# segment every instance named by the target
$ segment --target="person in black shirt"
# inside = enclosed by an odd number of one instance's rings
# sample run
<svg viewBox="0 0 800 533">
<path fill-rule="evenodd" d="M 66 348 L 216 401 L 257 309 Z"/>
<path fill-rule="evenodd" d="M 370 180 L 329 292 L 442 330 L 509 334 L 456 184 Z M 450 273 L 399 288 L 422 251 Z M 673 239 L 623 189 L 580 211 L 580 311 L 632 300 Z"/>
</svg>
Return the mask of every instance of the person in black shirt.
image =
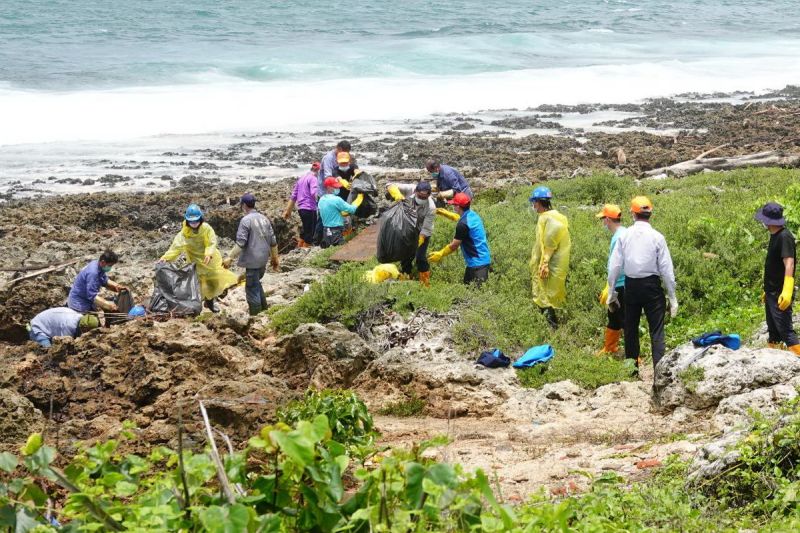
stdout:
<svg viewBox="0 0 800 533">
<path fill-rule="evenodd" d="M 755 215 L 755 219 L 764 224 L 770 233 L 770 237 L 764 271 L 764 298 L 768 336 L 768 345 L 772 348 L 779 348 L 782 342 L 796 355 L 800 357 L 800 342 L 792 326 L 792 306 L 796 253 L 795 237 L 785 226 L 782 206 L 773 202 L 764 205 Z"/>
</svg>

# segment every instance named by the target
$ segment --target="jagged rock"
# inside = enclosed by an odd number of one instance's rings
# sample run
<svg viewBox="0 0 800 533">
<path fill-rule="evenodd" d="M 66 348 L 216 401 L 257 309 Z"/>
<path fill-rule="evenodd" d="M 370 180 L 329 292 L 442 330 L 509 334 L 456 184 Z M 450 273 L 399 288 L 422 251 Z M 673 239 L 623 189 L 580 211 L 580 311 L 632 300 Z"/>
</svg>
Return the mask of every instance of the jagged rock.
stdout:
<svg viewBox="0 0 800 533">
<path fill-rule="evenodd" d="M 580 395 L 583 390 L 571 381 L 568 380 L 559 382 L 546 384 L 541 388 L 542 392 L 547 399 L 560 401 L 564 401 L 571 397 Z"/>
<path fill-rule="evenodd" d="M 770 349 L 743 349 L 735 351 L 719 346 L 707 348 L 694 348 L 690 343 L 677 348 L 663 357 L 655 371 L 653 390 L 656 403 L 665 408 L 684 406 L 697 409 L 714 407 L 726 398 L 762 388 L 788 383 L 800 374 L 800 359 L 788 352 Z"/>
<path fill-rule="evenodd" d="M 740 455 L 738 451 L 732 449 L 747 433 L 743 430 L 728 433 L 719 439 L 703 445 L 698 451 L 690 467 L 688 478 L 689 482 L 697 482 L 701 480 L 713 478 L 717 476 L 739 459 Z"/>
<path fill-rule="evenodd" d="M 211 422 L 233 430 L 242 434 L 256 431 L 258 427 L 267 423 L 269 419 L 277 408 L 293 398 L 284 381 L 278 378 L 264 375 L 254 375 L 241 380 L 222 380 L 211 383 L 203 387 L 198 391 L 196 396 L 198 400 L 203 400 Z"/>
<path fill-rule="evenodd" d="M 0 443 L 0 450 L 10 448 L 24 441 L 31 433 L 43 431 L 45 419 L 40 410 L 36 409 L 32 403 L 26 398 L 13 390 L 5 388 L 0 388 Z"/>
<path fill-rule="evenodd" d="M 264 359 L 263 372 L 270 375 L 279 375 L 292 389 L 304 389 L 309 386 L 320 388 L 347 388 L 378 354 L 361 338 L 338 323 L 325 324 L 311 323 L 301 325 L 292 333 L 281 337 L 264 351 Z"/>
<path fill-rule="evenodd" d="M 800 378 L 795 378 L 788 383 L 760 389 L 729 397 L 722 400 L 715 411 L 714 418 L 715 423 L 721 430 L 726 431 L 746 423 L 751 419 L 750 412 L 752 410 L 767 414 L 776 412 L 782 403 L 797 396 L 798 392 L 797 388 L 800 384 Z"/>
</svg>

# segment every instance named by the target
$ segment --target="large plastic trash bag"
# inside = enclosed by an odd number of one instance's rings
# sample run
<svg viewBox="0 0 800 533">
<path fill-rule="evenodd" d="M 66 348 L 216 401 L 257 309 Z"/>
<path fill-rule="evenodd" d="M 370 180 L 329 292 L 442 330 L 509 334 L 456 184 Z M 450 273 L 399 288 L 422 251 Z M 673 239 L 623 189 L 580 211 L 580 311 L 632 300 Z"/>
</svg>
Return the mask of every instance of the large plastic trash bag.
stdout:
<svg viewBox="0 0 800 533">
<path fill-rule="evenodd" d="M 360 193 L 364 195 L 363 201 L 354 214 L 360 218 L 366 218 L 375 214 L 378 207 L 375 198 L 377 191 L 377 185 L 374 178 L 369 174 L 362 171 L 357 174 L 351 183 L 351 196 L 356 197 L 354 196 Z"/>
<path fill-rule="evenodd" d="M 536 242 L 533 247 L 531 259 L 529 264 L 532 282 L 532 294 L 534 302 L 539 308 L 551 308 L 563 309 L 566 303 L 566 280 L 569 268 L 571 242 L 567 218 L 555 209 L 539 214 L 536 229 Z M 538 275 L 545 249 L 555 250 L 549 262 L 549 276 L 543 279 Z"/>
<path fill-rule="evenodd" d="M 406 200 L 398 202 L 383 214 L 383 220 L 378 234 L 377 245 L 377 258 L 380 263 L 389 263 L 402 260 L 414 256 L 418 244 L 417 211 L 413 201 Z"/>
<path fill-rule="evenodd" d="M 154 281 L 154 290 L 149 307 L 150 312 L 161 313 L 171 312 L 180 315 L 198 315 L 202 310 L 202 301 L 199 282 L 195 265 L 190 264 L 182 268 L 178 268 L 170 264 L 156 266 Z"/>
</svg>

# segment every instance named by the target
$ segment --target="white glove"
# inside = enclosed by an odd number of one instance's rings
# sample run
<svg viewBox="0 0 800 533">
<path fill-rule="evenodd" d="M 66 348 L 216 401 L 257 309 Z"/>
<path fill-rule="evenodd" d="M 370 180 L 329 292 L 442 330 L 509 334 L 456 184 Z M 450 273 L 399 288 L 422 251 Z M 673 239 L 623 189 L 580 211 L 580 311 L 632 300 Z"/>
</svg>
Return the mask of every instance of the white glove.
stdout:
<svg viewBox="0 0 800 533">
<path fill-rule="evenodd" d="M 610 307 L 614 304 L 619 305 L 618 294 L 616 290 L 610 289 L 608 293 L 606 300 L 606 305 Z"/>
<path fill-rule="evenodd" d="M 669 297 L 669 307 L 670 315 L 673 319 L 677 314 L 678 310 L 678 303 L 677 298 L 674 294 Z"/>
</svg>

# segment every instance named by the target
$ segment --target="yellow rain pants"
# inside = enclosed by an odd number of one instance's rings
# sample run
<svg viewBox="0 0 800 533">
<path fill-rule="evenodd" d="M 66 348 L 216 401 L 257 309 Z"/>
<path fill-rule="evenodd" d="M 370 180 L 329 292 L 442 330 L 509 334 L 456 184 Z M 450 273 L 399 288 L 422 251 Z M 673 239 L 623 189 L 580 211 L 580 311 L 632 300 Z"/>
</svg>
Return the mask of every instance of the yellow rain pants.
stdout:
<svg viewBox="0 0 800 533">
<path fill-rule="evenodd" d="M 212 227 L 204 221 L 195 232 L 184 222 L 182 229 L 174 239 L 169 249 L 160 259 L 170 262 L 176 260 L 182 253 L 186 255 L 188 261 L 195 264 L 203 299 L 209 300 L 218 296 L 227 288 L 236 284 L 238 280 L 238 275 L 222 267 L 222 256 L 217 247 L 217 237 Z M 209 255 L 213 257 L 207 266 L 203 264 L 203 259 Z"/>
<path fill-rule="evenodd" d="M 568 219 L 556 210 L 550 210 L 538 215 L 536 230 L 536 241 L 533 248 L 530 263 L 530 267 L 532 283 L 532 294 L 534 303 L 541 308 L 553 308 L 562 309 L 566 302 L 566 279 L 569 268 L 571 241 L 568 229 Z M 549 267 L 549 275 L 543 280 L 540 276 L 540 271 L 543 261 L 550 254 Z"/>
</svg>

